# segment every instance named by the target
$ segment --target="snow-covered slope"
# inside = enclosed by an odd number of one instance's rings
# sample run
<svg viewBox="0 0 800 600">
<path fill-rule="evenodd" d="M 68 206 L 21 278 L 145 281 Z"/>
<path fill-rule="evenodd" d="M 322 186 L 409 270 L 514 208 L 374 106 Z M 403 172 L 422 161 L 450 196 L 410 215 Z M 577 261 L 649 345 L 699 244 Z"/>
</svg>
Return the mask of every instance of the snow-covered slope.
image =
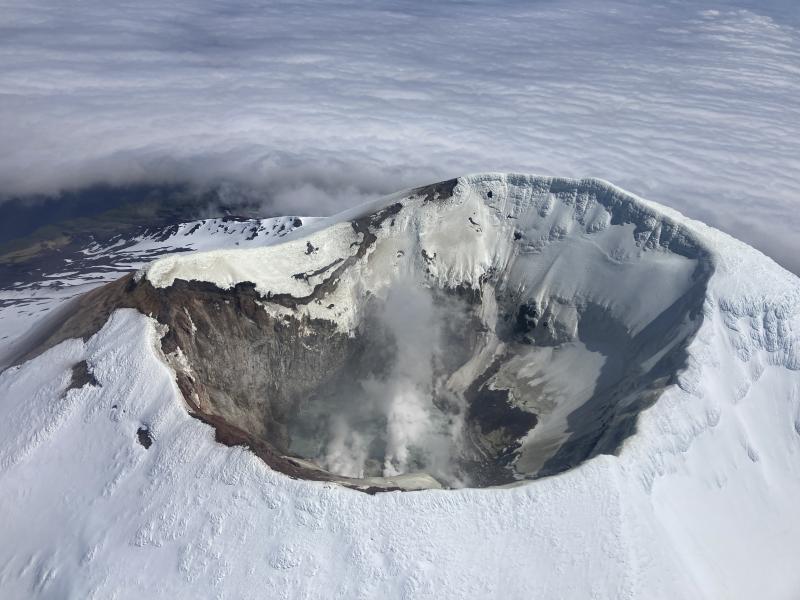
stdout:
<svg viewBox="0 0 800 600">
<path fill-rule="evenodd" d="M 158 260 L 128 286 L 151 299 L 208 294 L 210 304 L 186 302 L 187 321 L 169 321 L 202 339 L 212 331 L 201 316 L 216 305 L 208 323 L 227 321 L 226 300 L 252 320 L 298 318 L 311 335 L 361 340 L 373 297 L 390 309 L 381 321 L 394 335 L 400 374 L 420 368 L 414 352 L 402 353 L 405 330 L 420 338 L 439 318 L 440 295 L 429 302 L 402 289 L 458 290 L 482 330 L 447 383 L 448 390 L 472 380 L 503 345 L 508 350 L 490 389 L 534 390 L 540 405 L 528 406 L 510 393 L 509 403 L 540 418 L 514 459 L 535 474 L 554 448 L 574 447 L 557 474 L 507 487 L 365 494 L 335 484 L 294 479 L 270 469 L 252 451 L 215 443 L 215 430 L 188 414 L 181 370 L 201 369 L 202 350 L 139 311 L 120 308 L 88 340 L 67 339 L 0 376 L 0 538 L 0 588 L 10 598 L 197 597 L 378 598 L 795 598 L 800 591 L 796 562 L 800 540 L 800 285 L 799 280 L 753 249 L 697 222 L 601 182 L 486 174 L 409 192 L 303 228 L 276 246 L 173 256 Z M 597 440 L 585 460 L 570 462 L 591 428 L 584 406 L 599 410 L 595 428 L 614 434 Z M 607 366 L 627 357 L 636 365 L 618 371 Z M 170 338 L 186 351 L 166 358 Z M 596 390 L 608 380 L 615 394 L 606 398 Z M 390 316 L 433 315 L 422 323 Z M 514 327 L 506 331 L 502 315 L 511 313 Z M 604 334 L 625 353 L 603 345 Z M 623 427 L 633 413 L 635 432 Z M 236 320 L 243 340 L 250 330 Z M 535 444 L 538 428 L 547 444 Z"/>
<path fill-rule="evenodd" d="M 294 217 L 284 217 L 261 219 L 245 219 L 228 217 L 194 221 L 163 228 L 145 229 L 131 236 L 117 235 L 108 240 L 90 239 L 78 248 L 63 251 L 52 257 L 44 265 L 13 272 L 0 278 L 0 367 L 4 364 L 5 349 L 12 348 L 15 341 L 64 302 L 136 269 L 160 256 L 170 253 L 208 250 L 224 248 L 253 247 L 271 243 L 313 219 Z"/>
</svg>

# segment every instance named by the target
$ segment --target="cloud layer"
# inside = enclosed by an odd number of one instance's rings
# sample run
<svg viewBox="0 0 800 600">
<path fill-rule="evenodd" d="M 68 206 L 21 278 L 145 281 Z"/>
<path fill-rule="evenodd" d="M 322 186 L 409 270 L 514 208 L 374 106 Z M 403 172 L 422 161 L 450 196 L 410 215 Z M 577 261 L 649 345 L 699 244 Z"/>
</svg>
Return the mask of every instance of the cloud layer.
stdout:
<svg viewBox="0 0 800 600">
<path fill-rule="evenodd" d="M 800 17 L 790 0 L 653 3 L 581 0 L 486 3 L 458 2 L 162 2 L 110 3 L 91 0 L 75 5 L 31 0 L 2 3 L 0 34 L 0 195 L 50 193 L 95 182 L 191 181 L 203 184 L 227 179 L 246 189 L 268 190 L 273 209 L 294 213 L 328 213 L 395 189 L 472 171 L 513 170 L 559 175 L 601 177 L 726 230 L 760 248 L 796 272 L 800 272 L 796 232 L 800 230 Z"/>
</svg>

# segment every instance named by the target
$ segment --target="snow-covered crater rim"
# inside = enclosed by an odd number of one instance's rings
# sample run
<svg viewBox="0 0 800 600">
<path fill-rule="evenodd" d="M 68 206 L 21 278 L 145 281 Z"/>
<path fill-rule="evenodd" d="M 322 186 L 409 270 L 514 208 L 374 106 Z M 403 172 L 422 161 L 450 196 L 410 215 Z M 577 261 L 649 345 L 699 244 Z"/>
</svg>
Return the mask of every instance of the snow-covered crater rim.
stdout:
<svg viewBox="0 0 800 600">
<path fill-rule="evenodd" d="M 137 276 L 147 278 L 155 287 L 167 287 L 177 279 L 211 282 L 224 290 L 244 282 L 254 283 L 258 292 L 299 294 L 304 291 L 303 282 L 289 277 L 292 265 L 303 261 L 320 268 L 346 254 L 346 246 L 354 243 L 355 237 L 348 235 L 352 224 L 398 204 L 409 207 L 438 200 L 480 198 L 485 208 L 496 209 L 518 198 L 522 190 L 540 211 L 547 211 L 548 199 L 557 198 L 571 202 L 579 208 L 583 197 L 591 196 L 594 203 L 608 211 L 612 223 L 626 222 L 634 224 L 643 244 L 652 249 L 662 247 L 674 252 L 695 256 L 701 253 L 711 255 L 712 247 L 704 242 L 705 225 L 690 220 L 674 210 L 634 195 L 604 180 L 596 178 L 576 179 L 515 173 L 478 173 L 398 192 L 326 218 L 321 218 L 264 247 L 255 248 L 214 250 L 183 255 L 177 254 L 160 258 L 143 268 Z M 310 257 L 307 252 L 309 248 L 321 248 Z M 318 244 L 333 238 L 334 244 Z"/>
</svg>

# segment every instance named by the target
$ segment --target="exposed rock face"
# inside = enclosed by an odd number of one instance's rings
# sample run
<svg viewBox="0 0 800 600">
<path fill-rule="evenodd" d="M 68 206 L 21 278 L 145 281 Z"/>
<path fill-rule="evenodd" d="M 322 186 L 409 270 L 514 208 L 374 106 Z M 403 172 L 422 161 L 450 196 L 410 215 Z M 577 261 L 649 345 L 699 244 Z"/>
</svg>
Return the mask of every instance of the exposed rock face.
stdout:
<svg viewBox="0 0 800 600">
<path fill-rule="evenodd" d="M 34 353 L 69 337 L 87 337 L 97 331 L 115 308 L 133 307 L 168 327 L 160 343 L 191 413 L 216 428 L 218 442 L 247 445 L 273 468 L 295 477 L 336 481 L 370 491 L 434 485 L 429 477 L 398 485 L 398 476 L 424 471 L 446 486 L 487 486 L 558 473 L 600 453 L 613 453 L 635 429 L 637 413 L 652 403 L 685 365 L 685 346 L 698 327 L 710 267 L 703 250 L 675 224 L 613 189 L 594 181 L 487 179 L 443 182 L 348 218 L 349 227 L 330 226 L 253 254 L 216 254 L 208 275 L 187 257 L 156 265 L 140 279 L 129 276 L 86 295 L 54 330 L 40 333 Z M 236 260 L 255 273 L 294 251 L 302 262 L 276 267 L 271 279 L 229 277 Z"/>
</svg>

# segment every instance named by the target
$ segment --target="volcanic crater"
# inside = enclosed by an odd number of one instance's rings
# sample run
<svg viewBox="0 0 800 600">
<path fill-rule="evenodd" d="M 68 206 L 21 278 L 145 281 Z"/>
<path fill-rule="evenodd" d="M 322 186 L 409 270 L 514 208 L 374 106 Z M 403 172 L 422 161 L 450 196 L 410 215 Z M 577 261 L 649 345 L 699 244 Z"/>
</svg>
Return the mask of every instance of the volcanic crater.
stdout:
<svg viewBox="0 0 800 600">
<path fill-rule="evenodd" d="M 264 248 L 167 257 L 145 270 L 86 294 L 45 331 L 39 331 L 25 358 L 69 337 L 87 337 L 98 330 L 116 308 L 134 308 L 163 324 L 161 351 L 172 368 L 189 413 L 214 427 L 218 442 L 247 446 L 272 468 L 298 478 L 336 482 L 363 491 L 500 486 L 563 472 L 597 455 L 616 452 L 636 428 L 636 416 L 674 382 L 687 361 L 686 347 L 700 324 L 711 260 L 681 227 L 620 190 L 600 181 L 485 175 L 423 187 L 298 230 L 281 242 Z"/>
</svg>

